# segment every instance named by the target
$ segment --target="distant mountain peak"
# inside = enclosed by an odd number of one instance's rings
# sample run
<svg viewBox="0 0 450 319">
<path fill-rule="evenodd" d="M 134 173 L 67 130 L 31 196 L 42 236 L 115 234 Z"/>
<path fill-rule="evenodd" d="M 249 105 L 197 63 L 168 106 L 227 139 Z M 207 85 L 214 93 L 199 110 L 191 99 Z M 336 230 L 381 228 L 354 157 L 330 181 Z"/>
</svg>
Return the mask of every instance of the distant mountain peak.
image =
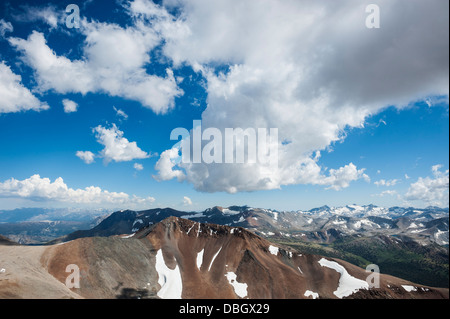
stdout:
<svg viewBox="0 0 450 319">
<path fill-rule="evenodd" d="M 60 298 L 122 298 L 203 299 L 208 298 L 231 299 L 267 299 L 334 298 L 448 298 L 448 290 L 423 286 L 392 276 L 380 274 L 380 287 L 375 289 L 369 287 L 366 270 L 339 259 L 312 254 L 271 242 L 243 228 L 195 221 L 169 215 L 156 223 L 142 228 L 131 236 L 118 236 L 81 238 L 59 245 L 26 248 L 37 248 L 36 253 L 20 255 L 27 264 L 26 270 L 31 279 L 34 274 L 39 275 L 31 281 L 22 279 L 12 290 L 11 285 L 0 285 L 0 296 L 13 296 L 38 298 L 56 296 Z M 80 277 L 80 289 L 70 290 L 64 285 L 67 277 L 66 268 L 60 265 L 81 264 L 85 275 Z M 1 254 L 1 259 L 16 258 L 10 254 Z M 111 261 L 111 266 L 104 267 L 104 261 Z M 46 261 L 45 265 L 38 261 L 44 256 Z M 9 269 L 5 272 L 14 273 L 18 269 Z M 155 210 L 148 214 L 156 217 Z"/>
</svg>

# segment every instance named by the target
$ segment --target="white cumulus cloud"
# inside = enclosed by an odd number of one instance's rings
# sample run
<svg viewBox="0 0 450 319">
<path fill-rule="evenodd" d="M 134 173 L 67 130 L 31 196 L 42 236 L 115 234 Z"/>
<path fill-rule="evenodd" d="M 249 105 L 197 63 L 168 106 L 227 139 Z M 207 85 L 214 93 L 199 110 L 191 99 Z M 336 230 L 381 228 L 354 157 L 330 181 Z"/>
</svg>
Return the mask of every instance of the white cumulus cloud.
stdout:
<svg viewBox="0 0 450 319">
<path fill-rule="evenodd" d="M 9 38 L 10 43 L 24 54 L 24 59 L 34 70 L 36 80 L 38 84 L 37 89 L 43 92 L 53 90 L 61 94 L 70 93 L 79 93 L 86 94 L 97 87 L 94 76 L 90 71 L 89 67 L 86 62 L 82 60 L 78 61 L 72 61 L 63 56 L 58 56 L 51 48 L 47 46 L 46 41 L 43 34 L 34 30 L 26 40 L 18 38 Z"/>
<path fill-rule="evenodd" d="M 316 183 L 326 185 L 331 189 L 338 190 L 346 188 L 350 185 L 350 182 L 355 181 L 359 179 L 363 179 L 369 183 L 370 179 L 368 175 L 364 173 L 365 169 L 359 169 L 352 163 L 344 166 L 338 169 L 330 169 L 329 176 L 323 177 Z"/>
<path fill-rule="evenodd" d="M 310 0 L 260 0 L 219 0 L 165 1 L 166 6 L 175 7 L 180 14 L 174 17 L 149 1 L 137 0 L 131 3 L 130 10 L 134 15 L 152 23 L 165 39 L 163 51 L 177 65 L 188 64 L 206 77 L 207 107 L 202 116 L 202 126 L 217 128 L 223 132 L 227 128 L 279 128 L 279 158 L 277 166 L 235 164 L 182 164 L 171 161 L 168 153 L 162 152 L 159 167 L 164 170 L 163 179 L 184 176 L 197 190 L 210 192 L 221 191 L 232 192 L 279 188 L 284 185 L 299 184 L 315 184 L 338 190 L 349 186 L 350 182 L 359 179 L 369 180 L 363 169 L 351 163 L 338 168 L 324 169 L 314 157 L 316 152 L 328 149 L 338 142 L 343 141 L 349 128 L 362 128 L 367 117 L 393 105 L 400 109 L 418 100 L 437 95 L 448 95 L 448 42 L 441 40 L 448 38 L 448 3 L 440 1 L 381 1 L 377 3 L 382 9 L 382 29 L 367 29 L 364 23 L 366 16 L 365 7 L 372 2 L 346 0 L 337 2 Z M 210 65 L 226 65 L 222 72 L 215 71 Z"/>
<path fill-rule="evenodd" d="M 95 154 L 89 151 L 77 151 L 76 154 L 76 156 L 80 158 L 82 160 L 87 164 L 90 164 L 94 162 L 95 158 Z"/>
<path fill-rule="evenodd" d="M 78 104 L 75 102 L 71 100 L 67 99 L 63 99 L 62 102 L 64 107 L 64 111 L 65 113 L 69 113 L 76 112 L 78 108 Z"/>
<path fill-rule="evenodd" d="M 37 89 L 43 92 L 53 90 L 61 94 L 70 93 L 79 93 L 83 94 L 100 92 L 137 101 L 158 113 L 165 113 L 174 107 L 174 99 L 184 93 L 178 87 L 172 70 L 167 69 L 165 77 L 148 74 L 144 67 L 150 63 L 150 52 L 161 40 L 156 32 L 151 28 L 140 23 L 124 28 L 114 24 L 95 22 L 88 22 L 83 19 L 80 30 L 85 38 L 85 43 L 83 49 L 83 58 L 78 60 L 71 60 L 63 56 L 57 55 L 47 44 L 44 34 L 34 31 L 25 39 L 9 37 L 9 43 L 23 53 L 23 60 L 33 68 L 38 86 Z"/>
<path fill-rule="evenodd" d="M 31 91 L 24 86 L 21 81 L 21 76 L 14 73 L 12 71 L 2 60 L 0 63 L 0 113 L 7 113 L 31 110 L 38 111 L 50 109 L 46 103 L 42 102 L 35 96 L 31 92 Z"/>
<path fill-rule="evenodd" d="M 127 138 L 123 137 L 123 131 L 120 131 L 114 123 L 110 128 L 106 128 L 100 125 L 93 129 L 93 131 L 96 135 L 97 141 L 104 146 L 104 149 L 100 152 L 99 156 L 103 158 L 107 164 L 112 161 L 118 162 L 129 161 L 137 159 L 142 159 L 149 158 L 151 155 L 146 152 L 142 150 L 138 147 L 136 142 L 130 142 Z"/>
<path fill-rule="evenodd" d="M 178 169 L 174 169 L 176 162 L 180 160 L 179 149 L 177 148 L 172 148 L 172 149 L 164 151 L 155 165 L 155 168 L 158 173 L 157 175 L 153 175 L 153 178 L 159 181 L 166 181 L 171 179 L 176 178 L 180 181 L 184 180 L 185 176 L 183 172 Z"/>
<path fill-rule="evenodd" d="M 441 171 L 442 165 L 436 165 L 432 167 L 432 171 L 433 177 L 419 177 L 417 181 L 411 184 L 407 192 L 404 197 L 407 201 L 421 201 L 428 205 L 434 205 L 442 207 L 449 207 L 449 170 Z"/>
<path fill-rule="evenodd" d="M 0 183 L 0 197 L 9 198 L 20 198 L 32 201 L 63 202 L 62 203 L 89 205 L 96 206 L 109 206 L 113 205 L 123 207 L 133 207 L 137 206 L 142 207 L 149 205 L 156 200 L 152 197 L 141 197 L 127 194 L 123 192 L 111 192 L 95 186 L 90 186 L 83 189 L 76 189 L 70 188 L 60 176 L 52 182 L 49 178 L 42 178 L 37 174 L 23 180 L 19 180 L 12 178 Z"/>
<path fill-rule="evenodd" d="M 85 38 L 81 59 L 73 60 L 57 54 L 49 47 L 43 34 L 35 31 L 27 39 L 9 38 L 10 44 L 23 54 L 23 59 L 34 71 L 38 90 L 45 92 L 51 90 L 61 93 L 78 93 L 101 92 L 137 101 L 157 113 L 166 113 L 174 107 L 175 99 L 184 93 L 178 86 L 173 70 L 168 68 L 164 77 L 146 73 L 146 68 L 151 62 L 151 51 L 160 47 L 163 57 L 173 62 L 174 67 L 189 66 L 204 77 L 207 107 L 202 116 L 202 126 L 216 128 L 223 132 L 227 128 L 279 128 L 278 164 L 180 164 L 177 148 L 163 151 L 155 167 L 158 180 L 176 179 L 191 182 L 197 190 L 211 192 L 222 191 L 233 192 L 280 188 L 284 185 L 312 184 L 338 190 L 349 186 L 351 182 L 361 179 L 368 181 L 369 177 L 349 159 L 348 164 L 328 169 L 322 167 L 316 154 L 344 140 L 349 128 L 363 128 L 366 118 L 392 105 L 401 109 L 418 100 L 431 100 L 433 96 L 448 96 L 448 40 L 448 1 L 397 0 L 381 0 L 377 2 L 382 10 L 382 29 L 367 29 L 365 7 L 372 1 L 285 0 L 189 0 L 166 0 L 159 6 L 148 0 L 123 2 L 131 22 L 125 27 L 110 23 L 82 20 L 80 31 Z M 106 146 L 101 155 L 106 161 L 120 161 L 148 157 L 146 153 L 121 136 L 118 130 L 97 127 L 98 141 Z M 219 73 L 213 66 L 221 66 Z"/>
</svg>

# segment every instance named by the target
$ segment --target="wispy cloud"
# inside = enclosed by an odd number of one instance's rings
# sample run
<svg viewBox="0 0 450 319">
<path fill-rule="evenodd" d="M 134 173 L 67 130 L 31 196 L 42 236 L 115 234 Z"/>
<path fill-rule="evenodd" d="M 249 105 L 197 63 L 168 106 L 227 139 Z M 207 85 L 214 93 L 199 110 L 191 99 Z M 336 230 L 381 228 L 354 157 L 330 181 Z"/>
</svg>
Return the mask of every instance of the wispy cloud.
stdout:
<svg viewBox="0 0 450 319">
<path fill-rule="evenodd" d="M 377 181 L 376 181 L 373 183 L 377 186 L 387 186 L 385 187 L 395 186 L 399 181 L 398 179 L 394 179 L 388 180 L 382 179 Z"/>
<path fill-rule="evenodd" d="M 373 196 L 381 197 L 390 196 L 397 196 L 398 198 L 400 197 L 397 191 L 395 190 L 386 190 L 382 192 L 381 193 L 372 195 Z"/>
<path fill-rule="evenodd" d="M 12 16 L 15 21 L 29 23 L 43 22 L 49 26 L 51 31 L 57 28 L 59 24 L 63 22 L 65 18 L 65 14 L 63 10 L 59 10 L 54 4 L 49 4 L 44 6 L 39 6 L 21 5 L 19 10 L 12 13 Z"/>
<path fill-rule="evenodd" d="M 117 116 L 122 119 L 125 120 L 129 119 L 128 118 L 128 116 L 123 110 L 116 108 L 114 105 L 113 107 L 114 111 L 115 111 Z"/>
<path fill-rule="evenodd" d="M 183 198 L 183 206 L 189 206 L 193 205 L 193 203 L 191 199 L 189 197 L 185 196 Z"/>
<path fill-rule="evenodd" d="M 0 19 L 0 38 L 6 36 L 4 35 L 8 32 L 12 32 L 14 30 L 12 24 L 10 22 L 6 22 L 4 19 Z"/>
</svg>

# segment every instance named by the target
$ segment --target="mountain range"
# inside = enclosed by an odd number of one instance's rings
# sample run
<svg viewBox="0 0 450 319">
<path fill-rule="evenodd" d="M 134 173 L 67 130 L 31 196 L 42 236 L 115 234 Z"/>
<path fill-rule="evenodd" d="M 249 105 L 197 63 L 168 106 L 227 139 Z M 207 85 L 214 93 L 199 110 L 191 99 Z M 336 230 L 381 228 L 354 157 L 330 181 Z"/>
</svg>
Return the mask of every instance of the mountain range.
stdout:
<svg viewBox="0 0 450 319">
<path fill-rule="evenodd" d="M 19 208 L 11 210 L 0 210 L 0 234 L 1 234 L 18 243 L 25 244 L 41 244 L 80 229 L 89 229 L 95 226 L 105 218 L 110 215 L 113 211 L 101 209 L 90 210 L 82 209 L 58 208 L 54 209 L 44 208 Z"/>
<path fill-rule="evenodd" d="M 0 245 L 0 298 L 125 298 L 200 299 L 204 298 L 237 299 L 294 299 L 390 298 L 423 298 L 432 299 L 449 297 L 448 289 L 425 286 L 384 274 L 380 274 L 378 287 L 372 287 L 367 279 L 372 273 L 339 259 L 304 253 L 291 247 L 275 244 L 241 227 L 202 223 L 178 217 L 172 216 L 140 228 L 131 234 L 107 235 L 104 227 L 102 237 L 80 237 L 56 244 L 32 246 L 22 245 Z M 117 225 L 112 231 L 119 231 L 121 227 L 133 226 L 136 220 L 131 217 L 144 217 L 129 211 L 114 213 L 97 226 Z M 79 268 L 80 279 L 78 287 L 67 287 L 68 276 L 67 265 Z M 171 212 L 165 209 L 155 216 Z M 98 227 L 96 232 L 103 231 Z"/>
<path fill-rule="evenodd" d="M 127 210 L 115 212 L 103 220 L 96 226 L 88 230 L 81 230 L 64 236 L 63 241 L 81 237 L 104 236 L 123 234 L 132 234 L 141 228 L 158 222 L 170 216 L 174 216 L 203 223 L 211 223 L 230 226 L 243 227 L 256 234 L 268 238 L 295 238 L 310 242 L 330 243 L 342 237 L 354 235 L 362 236 L 385 235 L 394 236 L 398 238 L 407 237 L 421 244 L 435 243 L 442 246 L 448 246 L 449 234 L 449 210 L 433 207 L 423 209 L 394 207 L 386 209 L 371 205 L 367 206 L 350 205 L 345 207 L 333 208 L 325 206 L 307 211 L 280 211 L 242 206 L 221 207 L 217 206 L 200 212 L 185 212 L 167 208 L 159 208 L 141 211 L 135 211 Z"/>
<path fill-rule="evenodd" d="M 39 244 L 43 247 L 66 246 L 72 243 L 102 243 L 109 246 L 119 242 L 117 237 L 138 238 L 144 229 L 149 229 L 170 218 L 175 218 L 191 225 L 210 225 L 223 226 L 231 233 L 241 230 L 281 247 L 287 251 L 291 249 L 300 253 L 339 260 L 364 269 L 369 263 L 378 265 L 382 274 L 394 276 L 429 287 L 441 287 L 448 288 L 449 276 L 448 228 L 449 216 L 448 209 L 429 207 L 424 209 L 395 207 L 385 208 L 370 205 L 364 206 L 349 205 L 342 207 L 331 207 L 325 206 L 307 211 L 282 211 L 244 206 L 212 207 L 200 212 L 188 212 L 167 208 L 159 208 L 141 211 L 123 210 L 108 214 L 93 213 L 90 219 L 78 221 L 76 215 L 64 214 L 66 221 L 39 221 L 29 212 L 33 221 L 22 220 L 16 223 L 0 223 L 0 233 L 6 236 L 1 244 L 7 242 L 10 246 L 15 238 L 26 238 L 33 228 L 26 225 L 30 222 L 35 228 L 34 244 Z M 85 229 L 77 228 L 77 223 L 82 223 Z M 14 233 L 18 228 L 22 227 L 22 232 Z M 38 229 L 43 222 L 46 226 Z M 134 291 L 131 296 L 137 296 Z"/>
<path fill-rule="evenodd" d="M 349 205 L 342 207 L 331 207 L 325 206 L 307 211 L 282 211 L 260 208 L 252 208 L 247 206 L 213 207 L 200 212 L 192 212 L 180 211 L 169 208 L 158 208 L 141 211 L 128 210 L 115 212 L 104 210 L 89 211 L 83 210 L 26 208 L 0 212 L 0 234 L 23 244 L 35 244 L 47 242 L 69 234 L 70 238 L 98 232 L 105 235 L 124 233 L 130 234 L 144 226 L 152 224 L 170 216 L 176 216 L 196 221 L 243 227 L 261 236 L 268 238 L 298 238 L 309 242 L 330 243 L 339 238 L 350 235 L 371 236 L 379 234 L 401 237 L 406 236 L 421 244 L 437 243 L 442 246 L 448 245 L 449 237 L 448 228 L 449 210 L 436 207 L 429 207 L 424 209 L 395 207 L 385 208 L 372 205 L 363 206 Z M 78 230 L 86 230 L 74 234 L 70 234 Z M 103 224 L 99 225 L 105 219 Z"/>
</svg>

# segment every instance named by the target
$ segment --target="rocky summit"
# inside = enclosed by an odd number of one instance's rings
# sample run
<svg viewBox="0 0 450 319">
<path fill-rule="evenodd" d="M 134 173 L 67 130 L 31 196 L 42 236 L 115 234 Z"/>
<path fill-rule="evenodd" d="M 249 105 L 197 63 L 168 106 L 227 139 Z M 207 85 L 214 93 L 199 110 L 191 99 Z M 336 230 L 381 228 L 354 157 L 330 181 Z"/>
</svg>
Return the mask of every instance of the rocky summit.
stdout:
<svg viewBox="0 0 450 319">
<path fill-rule="evenodd" d="M 388 275 L 380 274 L 378 288 L 373 286 L 368 278 L 372 273 L 342 260 L 302 252 L 289 247 L 274 244 L 244 228 L 198 222 L 172 216 L 142 228 L 132 234 L 86 237 L 51 245 L 34 246 L 12 245 L 0 245 L 0 298 L 160 298 L 164 299 L 235 298 L 313 299 L 320 298 L 332 299 L 351 298 L 448 298 L 448 289 L 429 287 Z M 78 271 L 78 278 L 74 276 L 73 268 Z M 78 280 L 78 285 L 72 285 L 74 280 Z"/>
</svg>

